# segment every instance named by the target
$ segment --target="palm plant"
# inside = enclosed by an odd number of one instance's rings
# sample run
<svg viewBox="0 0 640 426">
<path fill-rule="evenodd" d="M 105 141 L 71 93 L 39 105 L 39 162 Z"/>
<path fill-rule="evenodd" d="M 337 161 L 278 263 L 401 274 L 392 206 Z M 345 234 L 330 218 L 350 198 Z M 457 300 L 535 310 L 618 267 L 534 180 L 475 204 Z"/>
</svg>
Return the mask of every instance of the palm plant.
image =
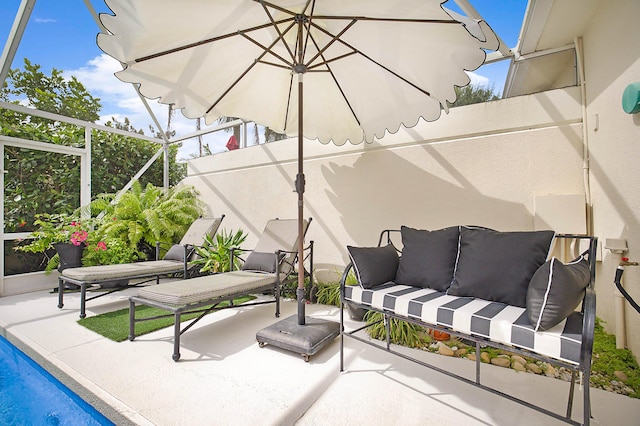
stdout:
<svg viewBox="0 0 640 426">
<path fill-rule="evenodd" d="M 114 194 L 101 194 L 90 205 L 92 215 L 99 214 L 103 215 L 102 223 L 96 231 L 100 239 L 119 239 L 131 247 L 139 249 L 149 257 L 153 257 L 156 241 L 167 247 L 180 241 L 186 231 L 193 221 L 201 215 L 203 209 L 196 190 L 192 186 L 173 187 L 168 190 L 149 184 L 144 188 L 138 182 L 134 182 L 133 187 L 119 198 Z"/>
<path fill-rule="evenodd" d="M 223 230 L 213 237 L 206 235 L 203 247 L 196 247 L 196 251 L 198 258 L 193 262 L 197 265 L 201 266 L 200 272 L 205 273 L 211 273 L 228 272 L 230 269 L 230 262 L 231 250 L 234 249 L 234 270 L 241 267 L 242 260 L 235 256 L 242 253 L 240 247 L 247 237 L 243 230 L 239 230 L 235 232 Z"/>
</svg>

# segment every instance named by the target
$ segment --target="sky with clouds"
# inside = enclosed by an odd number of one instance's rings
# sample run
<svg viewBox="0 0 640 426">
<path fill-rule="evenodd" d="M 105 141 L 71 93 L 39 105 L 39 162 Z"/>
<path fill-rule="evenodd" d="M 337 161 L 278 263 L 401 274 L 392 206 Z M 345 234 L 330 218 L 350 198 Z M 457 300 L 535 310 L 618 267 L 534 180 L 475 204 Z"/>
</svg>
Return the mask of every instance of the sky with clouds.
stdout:
<svg viewBox="0 0 640 426">
<path fill-rule="evenodd" d="M 101 111 L 101 123 L 114 118 L 122 122 L 126 116 L 135 128 L 142 129 L 149 136 L 149 126 L 152 122 L 146 109 L 132 85 L 120 82 L 113 74 L 122 68 L 119 63 L 99 50 L 95 41 L 99 28 L 82 1 L 37 0 L 11 68 L 21 68 L 26 57 L 33 63 L 41 65 L 43 72 L 48 73 L 54 68 L 62 70 L 66 76 L 75 75 L 94 96 L 100 98 L 103 107 Z M 501 3 L 490 0 L 471 0 L 472 4 L 510 48 L 516 46 L 527 0 L 507 0 Z M 508 60 L 495 64 L 484 66 L 470 74 L 473 85 L 492 86 L 496 91 L 501 93 L 508 67 Z M 21 4 L 21 0 L 1 0 L 0 5 L 0 40 L 4 45 L 10 32 L 14 17 Z M 188 120 L 179 112 L 172 117 L 172 128 L 178 136 L 196 131 L 195 120 Z M 218 132 L 205 137 L 204 141 L 214 153 L 223 151 L 230 134 L 225 132 Z M 163 130 L 167 123 L 167 107 L 150 100 L 148 104 L 156 115 Z M 194 139 L 184 142 L 180 152 L 180 158 L 188 158 L 198 152 L 198 142 Z M 102 0 L 89 0 L 98 13 L 109 13 L 108 9 Z M 253 126 L 249 126 L 249 139 L 253 140 Z"/>
</svg>

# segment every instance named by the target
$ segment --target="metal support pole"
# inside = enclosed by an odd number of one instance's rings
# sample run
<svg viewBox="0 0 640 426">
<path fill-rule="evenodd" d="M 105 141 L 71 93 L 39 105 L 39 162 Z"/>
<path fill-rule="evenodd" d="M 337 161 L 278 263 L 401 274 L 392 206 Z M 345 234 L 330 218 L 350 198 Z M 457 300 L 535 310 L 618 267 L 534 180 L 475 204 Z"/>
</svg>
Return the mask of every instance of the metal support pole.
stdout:
<svg viewBox="0 0 640 426">
<path fill-rule="evenodd" d="M 298 72 L 298 173 L 296 177 L 296 191 L 298 195 L 298 286 L 296 292 L 298 307 L 298 325 L 305 325 L 305 300 L 304 277 L 304 198 L 305 182 L 303 166 L 303 74 Z"/>
</svg>

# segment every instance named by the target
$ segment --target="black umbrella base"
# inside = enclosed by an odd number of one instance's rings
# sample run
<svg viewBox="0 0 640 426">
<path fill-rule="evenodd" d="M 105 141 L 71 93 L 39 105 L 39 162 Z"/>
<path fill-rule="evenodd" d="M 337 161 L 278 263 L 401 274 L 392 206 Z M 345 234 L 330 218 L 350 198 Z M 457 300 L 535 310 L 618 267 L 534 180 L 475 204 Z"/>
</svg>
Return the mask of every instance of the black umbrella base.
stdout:
<svg viewBox="0 0 640 426">
<path fill-rule="evenodd" d="M 306 316 L 304 325 L 298 325 L 298 315 L 293 315 L 261 330 L 256 334 L 256 338 L 260 347 L 264 347 L 267 344 L 301 354 L 307 363 L 309 361 L 309 357 L 315 354 L 340 334 L 340 324 L 336 322 L 314 318 Z"/>
</svg>

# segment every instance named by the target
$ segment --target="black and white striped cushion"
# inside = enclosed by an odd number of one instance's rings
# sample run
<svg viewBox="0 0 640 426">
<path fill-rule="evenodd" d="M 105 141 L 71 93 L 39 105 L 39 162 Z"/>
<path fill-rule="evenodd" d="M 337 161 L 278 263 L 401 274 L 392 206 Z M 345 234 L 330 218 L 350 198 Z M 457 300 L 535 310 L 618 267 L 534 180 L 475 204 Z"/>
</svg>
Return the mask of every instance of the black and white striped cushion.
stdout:
<svg viewBox="0 0 640 426">
<path fill-rule="evenodd" d="M 580 361 L 581 332 L 582 328 L 582 315 L 577 312 L 571 314 L 568 318 L 549 330 L 535 332 L 529 321 L 525 308 L 468 297 L 451 296 L 431 289 L 400 285 L 390 282 L 370 289 L 363 289 L 358 286 L 345 286 L 346 300 L 393 312 L 398 315 L 416 319 L 426 323 L 447 326 L 454 330 L 467 334 L 486 337 L 492 341 L 531 350 L 536 353 L 577 365 Z"/>
</svg>

